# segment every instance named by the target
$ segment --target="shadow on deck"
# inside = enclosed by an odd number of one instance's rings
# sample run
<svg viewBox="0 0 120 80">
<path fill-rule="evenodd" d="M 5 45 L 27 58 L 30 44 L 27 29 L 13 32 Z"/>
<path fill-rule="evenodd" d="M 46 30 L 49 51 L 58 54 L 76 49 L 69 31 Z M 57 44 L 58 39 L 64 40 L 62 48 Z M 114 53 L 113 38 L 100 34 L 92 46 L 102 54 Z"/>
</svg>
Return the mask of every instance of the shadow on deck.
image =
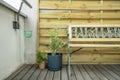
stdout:
<svg viewBox="0 0 120 80">
<path fill-rule="evenodd" d="M 107 65 L 109 64 L 105 65 L 98 65 L 86 64 L 88 65 L 83 64 L 81 65 L 72 65 L 71 68 L 71 79 L 69 80 L 120 80 L 120 65 L 118 64 L 112 65 L 114 64 L 109 65 L 111 64 Z M 26 64 L 24 65 L 17 70 L 7 78 L 4 80 L 68 80 L 67 75 L 67 66 L 63 66 L 62 70 L 60 71 L 48 71 L 47 69 L 43 70 L 40 70 L 37 65 Z"/>
</svg>

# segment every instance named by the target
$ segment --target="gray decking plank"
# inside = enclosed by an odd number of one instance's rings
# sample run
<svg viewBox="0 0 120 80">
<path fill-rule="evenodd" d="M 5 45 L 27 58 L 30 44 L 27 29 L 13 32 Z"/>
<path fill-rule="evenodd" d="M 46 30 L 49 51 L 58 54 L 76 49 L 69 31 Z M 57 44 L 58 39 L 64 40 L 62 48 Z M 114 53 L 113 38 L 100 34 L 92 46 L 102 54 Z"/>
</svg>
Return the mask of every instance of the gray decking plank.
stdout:
<svg viewBox="0 0 120 80">
<path fill-rule="evenodd" d="M 68 80 L 67 71 L 67 66 L 63 66 L 62 68 L 61 79 L 62 80 Z"/>
<path fill-rule="evenodd" d="M 113 75 L 111 75 L 103 69 L 99 66 L 101 65 L 95 65 L 93 66 L 97 68 L 95 69 L 98 69 L 103 75 L 107 77 L 108 80 L 117 80 L 113 77 L 111 76 Z"/>
<path fill-rule="evenodd" d="M 117 79 L 115 80 L 119 80 L 120 78 L 120 76 L 119 76 L 113 72 L 109 69 L 102 65 L 99 65 L 103 68 L 115 78 Z"/>
<path fill-rule="evenodd" d="M 77 80 L 75 75 L 72 65 L 71 67 L 71 71 L 70 80 Z"/>
<path fill-rule="evenodd" d="M 94 73 L 102 80 L 108 80 L 99 70 L 98 72 L 98 68 L 97 70 L 93 65 L 89 65 L 89 66 Z"/>
<path fill-rule="evenodd" d="M 119 68 L 114 65 L 109 65 L 112 67 L 116 70 L 120 72 L 120 66 Z"/>
<path fill-rule="evenodd" d="M 82 66 L 83 65 L 79 65 L 79 69 L 83 76 L 84 80 L 92 80 L 88 73 L 86 71 Z"/>
<path fill-rule="evenodd" d="M 52 71 L 48 71 L 47 75 L 46 76 L 45 80 L 53 80 L 54 72 Z"/>
<path fill-rule="evenodd" d="M 71 75 L 70 80 L 120 80 L 120 65 L 103 65 L 99 64 L 101 65 L 72 65 L 71 68 Z M 34 65 L 32 68 L 32 65 L 25 65 L 21 67 L 12 74 L 7 78 L 4 80 L 68 80 L 67 73 L 67 66 L 63 66 L 62 70 L 60 71 L 55 72 L 53 71 L 48 71 L 47 69 L 43 70 L 40 70 L 37 65 Z M 96 78 L 97 77 L 99 78 Z"/>
<path fill-rule="evenodd" d="M 120 67 L 116 65 L 110 65 L 113 66 L 116 70 L 120 71 Z"/>
<path fill-rule="evenodd" d="M 32 67 L 21 80 L 28 80 L 34 72 L 37 67 L 37 65 L 33 65 Z"/>
<path fill-rule="evenodd" d="M 61 80 L 61 71 L 55 71 L 54 75 L 54 79 L 52 80 Z"/>
<path fill-rule="evenodd" d="M 120 64 L 115 64 L 116 67 L 120 68 Z"/>
<path fill-rule="evenodd" d="M 78 68 L 77 65 L 74 65 L 72 66 L 76 76 L 77 80 L 84 80 L 83 77 Z"/>
<path fill-rule="evenodd" d="M 103 65 L 108 68 L 112 71 L 119 76 L 120 76 L 120 71 L 117 70 L 113 67 L 109 65 Z"/>
<path fill-rule="evenodd" d="M 25 64 L 22 66 L 13 73 L 7 78 L 4 80 L 13 80 L 13 78 L 19 74 L 24 68 L 26 68 L 27 65 Z"/>
<path fill-rule="evenodd" d="M 38 77 L 41 71 L 39 68 L 40 67 L 37 67 L 33 74 L 29 79 L 30 80 L 37 80 Z"/>
<path fill-rule="evenodd" d="M 21 78 L 25 76 L 25 74 L 29 71 L 32 66 L 33 65 L 27 65 L 27 67 L 21 72 L 19 72 L 21 73 L 12 80 L 20 80 Z"/>
<path fill-rule="evenodd" d="M 83 65 L 83 66 L 88 74 L 89 74 L 90 77 L 91 75 L 92 80 L 100 80 L 100 78 L 96 76 L 96 75 L 88 66 L 90 65 Z"/>
<path fill-rule="evenodd" d="M 47 69 L 43 69 L 45 70 L 41 70 L 41 72 L 39 76 L 38 75 L 38 80 L 44 80 L 48 71 Z"/>
</svg>

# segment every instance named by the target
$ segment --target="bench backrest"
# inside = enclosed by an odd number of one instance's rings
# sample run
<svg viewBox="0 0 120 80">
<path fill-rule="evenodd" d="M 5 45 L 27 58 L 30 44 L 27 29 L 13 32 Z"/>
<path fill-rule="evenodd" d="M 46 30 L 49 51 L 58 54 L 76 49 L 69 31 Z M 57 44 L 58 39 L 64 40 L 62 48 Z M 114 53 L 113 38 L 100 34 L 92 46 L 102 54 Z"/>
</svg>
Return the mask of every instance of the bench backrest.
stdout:
<svg viewBox="0 0 120 80">
<path fill-rule="evenodd" d="M 69 41 L 100 41 L 98 42 L 103 41 L 120 41 L 120 25 L 69 25 L 68 30 L 69 37 Z"/>
</svg>

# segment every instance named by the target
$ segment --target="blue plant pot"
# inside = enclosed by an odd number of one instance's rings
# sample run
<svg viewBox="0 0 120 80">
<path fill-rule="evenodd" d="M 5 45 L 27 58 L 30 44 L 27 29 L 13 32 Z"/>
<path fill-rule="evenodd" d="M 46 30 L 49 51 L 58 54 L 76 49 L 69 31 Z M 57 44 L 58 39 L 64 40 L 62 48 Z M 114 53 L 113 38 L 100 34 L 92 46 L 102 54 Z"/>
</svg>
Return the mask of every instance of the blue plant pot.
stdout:
<svg viewBox="0 0 120 80">
<path fill-rule="evenodd" d="M 53 71 L 58 71 L 62 69 L 62 53 L 55 53 L 57 54 L 53 56 L 51 53 L 48 53 L 47 57 L 48 59 L 48 70 Z"/>
</svg>

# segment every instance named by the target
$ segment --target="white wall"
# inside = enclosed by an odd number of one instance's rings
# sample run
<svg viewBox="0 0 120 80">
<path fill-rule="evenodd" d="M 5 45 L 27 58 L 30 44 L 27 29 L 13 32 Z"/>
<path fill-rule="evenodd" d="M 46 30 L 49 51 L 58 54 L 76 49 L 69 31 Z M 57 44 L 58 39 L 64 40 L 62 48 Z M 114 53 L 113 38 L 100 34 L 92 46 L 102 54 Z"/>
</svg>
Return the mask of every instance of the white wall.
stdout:
<svg viewBox="0 0 120 80">
<path fill-rule="evenodd" d="M 14 12 L 10 10 L 2 5 L 0 5 L 0 80 L 1 80 L 6 77 L 12 72 L 17 69 L 20 65 L 24 63 L 24 32 L 23 34 L 24 28 L 24 19 L 22 16 L 20 19 L 21 25 L 21 29 L 19 31 L 15 31 L 13 28 L 13 24 L 12 23 L 14 19 Z M 21 44 L 21 48 L 20 46 Z"/>
<path fill-rule="evenodd" d="M 37 9 L 38 5 L 37 7 L 38 3 L 37 4 L 38 0 L 26 0 L 32 5 L 32 9 L 28 9 L 30 8 L 28 7 L 24 4 L 22 9 L 22 13 L 23 12 L 28 15 L 28 17 L 25 21 L 25 30 L 29 30 L 32 31 L 32 37 L 30 38 L 25 38 L 25 62 L 28 63 L 35 63 L 35 59 L 36 49 L 36 39 L 37 25 Z"/>
</svg>

